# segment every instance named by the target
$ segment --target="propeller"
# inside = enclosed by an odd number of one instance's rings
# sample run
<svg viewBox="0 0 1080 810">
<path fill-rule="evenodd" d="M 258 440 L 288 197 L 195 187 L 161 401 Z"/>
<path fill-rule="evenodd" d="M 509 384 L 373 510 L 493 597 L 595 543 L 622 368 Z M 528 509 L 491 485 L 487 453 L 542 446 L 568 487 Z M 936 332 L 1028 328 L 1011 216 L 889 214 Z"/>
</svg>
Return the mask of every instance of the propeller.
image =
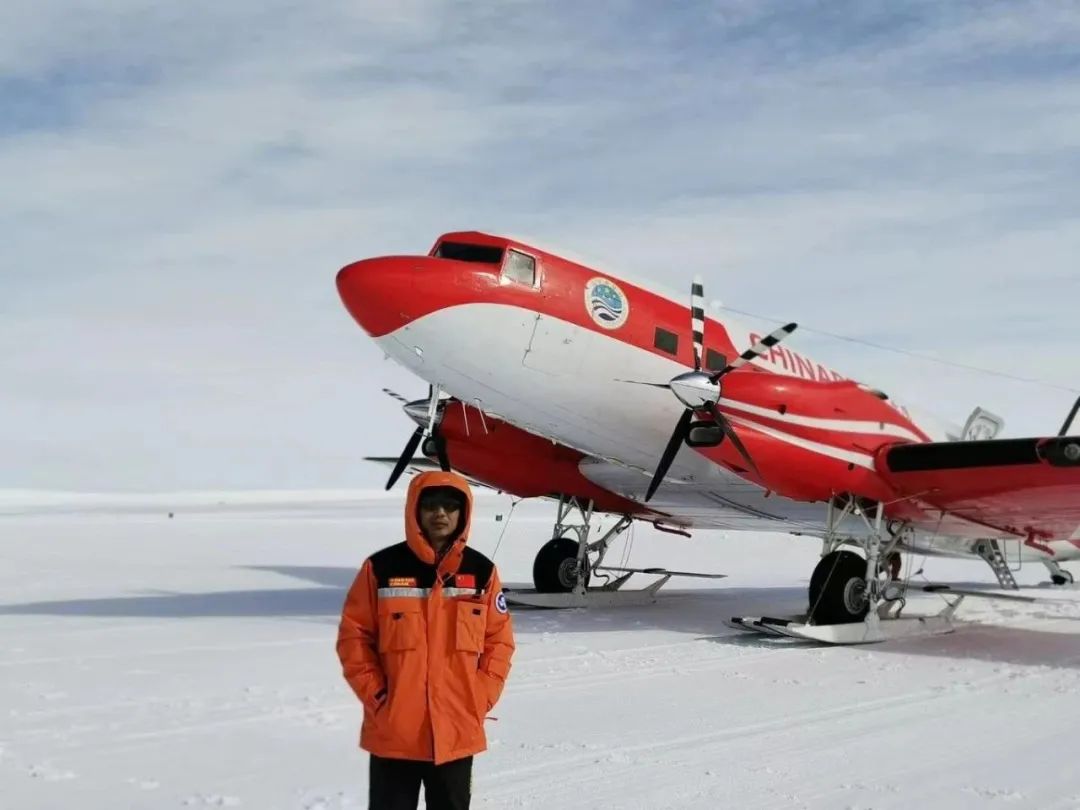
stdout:
<svg viewBox="0 0 1080 810">
<path fill-rule="evenodd" d="M 657 468 L 646 492 L 645 501 L 649 502 L 671 465 L 687 435 L 693 414 L 693 408 L 686 408 L 680 418 L 664 450 Z"/>
<path fill-rule="evenodd" d="M 712 382 L 718 382 L 723 376 L 743 366 L 766 353 L 773 347 L 797 329 L 797 323 L 789 323 L 757 341 L 754 345 L 745 351 L 734 361 L 715 373 L 710 378 Z"/>
<path fill-rule="evenodd" d="M 412 458 L 423 437 L 424 427 L 418 426 L 407 442 L 404 449 L 400 455 L 389 477 L 385 486 L 385 490 L 390 490 L 397 481 Z"/>
<path fill-rule="evenodd" d="M 751 469 L 760 475 L 755 463 L 729 420 L 718 408 L 722 390 L 721 381 L 725 376 L 763 355 L 797 328 L 797 324 L 791 322 L 762 338 L 733 361 L 718 371 L 710 373 L 701 370 L 704 341 L 704 293 L 701 278 L 695 277 L 691 286 L 691 302 L 690 306 L 694 369 L 674 377 L 668 384 L 623 380 L 628 382 L 671 390 L 686 407 L 679 419 L 661 457 L 645 496 L 646 503 L 650 500 L 666 475 L 680 448 L 689 435 L 693 413 L 697 410 L 706 410 L 729 441 Z"/>
<path fill-rule="evenodd" d="M 406 414 L 418 422 L 418 426 L 409 438 L 392 471 L 385 486 L 386 491 L 391 489 L 409 464 L 422 440 L 429 434 L 432 438 L 442 471 L 451 471 L 451 466 L 445 440 L 439 429 L 440 415 L 438 410 L 439 398 L 437 389 L 429 384 L 428 400 L 424 402 L 409 403 L 397 393 L 384 388 L 384 392 L 403 403 Z"/>
</svg>

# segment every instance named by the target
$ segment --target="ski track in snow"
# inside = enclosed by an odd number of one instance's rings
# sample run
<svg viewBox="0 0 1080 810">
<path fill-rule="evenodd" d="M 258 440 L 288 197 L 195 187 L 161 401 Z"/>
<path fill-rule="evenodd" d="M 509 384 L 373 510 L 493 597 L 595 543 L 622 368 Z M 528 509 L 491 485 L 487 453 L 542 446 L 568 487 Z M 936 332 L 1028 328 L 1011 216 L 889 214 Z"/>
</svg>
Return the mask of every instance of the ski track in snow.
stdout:
<svg viewBox="0 0 1080 810">
<path fill-rule="evenodd" d="M 691 583 L 649 607 L 586 612 L 514 611 L 518 648 L 511 679 L 488 727 L 490 751 L 477 759 L 475 808 L 881 808 L 1080 807 L 1080 776 L 1073 773 L 1074 720 L 1080 709 L 1080 604 L 965 604 L 958 615 L 966 621 L 953 636 L 860 648 L 827 648 L 741 634 L 722 623 L 730 614 L 797 611 L 819 544 L 787 537 L 701 533 L 690 542 L 638 529 L 629 562 L 730 573 L 720 587 Z M 336 519 L 307 520 L 300 506 L 287 513 L 161 517 L 116 513 L 0 516 L 0 736 L 0 809 L 245 807 L 335 810 L 366 807 L 366 758 L 356 747 L 360 708 L 340 676 L 334 646 L 337 612 L 357 566 L 369 552 L 398 539 L 380 501 L 370 522 L 358 508 Z M 505 581 L 526 581 L 553 507 L 523 503 L 496 557 Z M 505 508 L 491 498 L 477 512 L 473 544 L 491 554 L 503 526 L 490 515 Z M 935 580 L 990 581 L 980 564 L 931 560 L 925 566 Z M 1030 565 L 1017 574 L 1030 586 L 1039 582 L 1043 571 Z M 939 598 L 914 599 L 909 611 L 937 609 Z"/>
<path fill-rule="evenodd" d="M 510 784 L 493 788 L 487 798 L 495 804 L 512 801 L 514 796 L 533 795 L 542 789 L 555 806 L 567 806 L 583 791 L 602 803 L 611 802 L 614 807 L 620 796 L 648 791 L 655 776 L 639 767 L 644 760 L 663 765 L 666 778 L 679 777 L 676 781 L 685 784 L 697 774 L 707 773 L 710 765 L 727 757 L 740 738 L 770 736 L 778 732 L 810 732 L 816 737 L 816 754 L 849 746 L 853 736 L 877 733 L 862 728 L 866 713 L 872 714 L 878 722 L 893 725 L 903 722 L 917 704 L 920 711 L 934 710 L 934 703 L 946 702 L 948 711 L 954 711 L 967 703 L 978 703 L 984 699 L 982 691 L 1001 681 L 1014 677 L 1011 673 L 1000 673 L 950 688 L 935 687 L 897 694 L 881 699 L 846 703 L 754 723 L 732 725 L 692 735 L 669 737 L 661 741 L 626 744 L 609 744 L 586 755 L 552 760 L 507 771 L 500 776 Z M 784 746 L 770 748 L 772 757 L 797 756 L 802 743 L 795 746 Z M 560 774 L 560 783 L 553 788 L 547 785 L 552 767 Z M 982 798 L 1001 791 L 975 791 Z M 596 763 L 613 763 L 601 770 L 595 767 Z M 805 783 L 800 792 L 808 792 Z M 899 793 L 899 785 L 891 789 Z M 895 768 L 890 775 L 895 779 Z"/>
</svg>

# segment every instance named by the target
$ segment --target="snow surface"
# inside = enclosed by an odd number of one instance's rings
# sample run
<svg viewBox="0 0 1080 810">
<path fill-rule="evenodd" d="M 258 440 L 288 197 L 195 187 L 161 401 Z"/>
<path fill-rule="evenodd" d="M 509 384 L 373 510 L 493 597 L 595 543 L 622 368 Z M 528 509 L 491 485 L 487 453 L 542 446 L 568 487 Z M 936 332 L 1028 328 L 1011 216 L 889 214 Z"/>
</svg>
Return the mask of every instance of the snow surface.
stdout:
<svg viewBox="0 0 1080 810">
<path fill-rule="evenodd" d="M 796 612 L 819 549 L 816 541 L 773 535 L 698 533 L 692 541 L 637 526 L 631 542 L 618 544 L 608 561 L 731 574 L 725 581 L 689 580 L 653 606 L 589 611 L 513 611 L 518 647 L 510 682 L 489 726 L 490 751 L 476 760 L 474 808 L 741 808 L 1080 807 L 1080 775 L 1072 766 L 1080 741 L 1080 606 L 1073 591 L 1054 591 L 1060 603 L 1032 605 L 970 600 L 959 611 L 966 623 L 952 636 L 867 647 L 831 648 L 745 636 L 722 623 L 730 615 Z M 344 591 L 366 554 L 401 538 L 401 489 L 391 497 L 350 493 L 227 493 L 111 497 L 15 492 L 0 494 L 0 806 L 3 810 L 233 807 L 326 809 L 366 807 L 366 755 L 356 748 L 360 709 L 341 677 L 333 640 Z M 506 498 L 479 496 L 473 544 L 496 559 L 506 581 L 528 581 L 534 552 L 551 533 L 552 503 L 521 503 L 510 516 Z M 933 580 L 992 581 L 982 564 L 931 559 L 924 568 Z M 1017 577 L 1032 587 L 1046 578 L 1044 568 L 1026 565 Z M 925 610 L 941 605 L 939 597 L 922 597 Z"/>
</svg>

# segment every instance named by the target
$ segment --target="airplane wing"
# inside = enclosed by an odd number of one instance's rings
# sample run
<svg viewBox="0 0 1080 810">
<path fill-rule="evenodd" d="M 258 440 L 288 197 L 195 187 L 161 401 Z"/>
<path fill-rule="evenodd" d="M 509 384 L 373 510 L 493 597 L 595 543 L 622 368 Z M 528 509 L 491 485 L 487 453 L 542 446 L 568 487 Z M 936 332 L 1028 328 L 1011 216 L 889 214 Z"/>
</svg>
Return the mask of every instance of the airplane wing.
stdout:
<svg viewBox="0 0 1080 810">
<path fill-rule="evenodd" d="M 921 528 L 968 536 L 1011 535 L 1024 537 L 1033 541 L 1070 540 L 1080 542 L 1080 437 L 1054 437 L 897 445 L 884 450 L 877 458 L 878 473 L 908 500 L 898 504 L 889 512 Z M 943 517 L 961 519 L 948 521 L 947 528 L 939 525 Z"/>
<path fill-rule="evenodd" d="M 771 498 L 758 486 L 727 470 L 716 466 L 709 480 L 687 481 L 664 480 L 647 506 L 669 518 L 669 524 L 704 529 L 747 531 L 784 532 L 820 536 L 824 533 L 826 509 L 823 504 L 802 503 Z M 650 480 L 648 473 L 598 458 L 588 458 L 579 465 L 580 472 L 594 484 L 632 500 L 642 502 Z"/>
<path fill-rule="evenodd" d="M 663 482 L 649 505 L 660 522 L 672 529 L 683 528 L 787 532 L 819 536 L 824 532 L 825 509 L 823 505 L 788 502 L 781 504 L 764 496 L 760 487 L 746 481 L 737 475 L 721 470 L 723 480 L 706 483 Z M 649 482 L 648 475 L 640 471 L 597 458 L 588 458 L 581 463 L 580 470 L 585 477 L 598 486 L 632 500 L 642 501 Z M 411 474 L 441 469 L 437 463 L 423 456 L 413 456 L 404 471 Z M 370 456 L 363 459 L 392 468 L 398 458 L 386 456 Z M 473 486 L 499 491 L 458 469 Z"/>
</svg>

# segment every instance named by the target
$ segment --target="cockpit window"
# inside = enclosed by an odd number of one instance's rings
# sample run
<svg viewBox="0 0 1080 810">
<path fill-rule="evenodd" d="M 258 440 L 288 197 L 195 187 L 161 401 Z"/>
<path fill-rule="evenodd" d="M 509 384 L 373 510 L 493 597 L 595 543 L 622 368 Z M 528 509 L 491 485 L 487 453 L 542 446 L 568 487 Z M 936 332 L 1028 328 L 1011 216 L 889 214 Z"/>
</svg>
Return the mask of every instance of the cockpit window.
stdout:
<svg viewBox="0 0 1080 810">
<path fill-rule="evenodd" d="M 503 273 L 507 278 L 513 281 L 530 287 L 535 286 L 536 276 L 536 266 L 535 259 L 531 256 L 511 249 L 508 251 Z"/>
<path fill-rule="evenodd" d="M 438 245 L 433 255 L 436 257 L 459 261 L 498 265 L 503 261 L 503 248 L 496 246 L 480 245 L 456 242 L 444 241 Z"/>
</svg>

